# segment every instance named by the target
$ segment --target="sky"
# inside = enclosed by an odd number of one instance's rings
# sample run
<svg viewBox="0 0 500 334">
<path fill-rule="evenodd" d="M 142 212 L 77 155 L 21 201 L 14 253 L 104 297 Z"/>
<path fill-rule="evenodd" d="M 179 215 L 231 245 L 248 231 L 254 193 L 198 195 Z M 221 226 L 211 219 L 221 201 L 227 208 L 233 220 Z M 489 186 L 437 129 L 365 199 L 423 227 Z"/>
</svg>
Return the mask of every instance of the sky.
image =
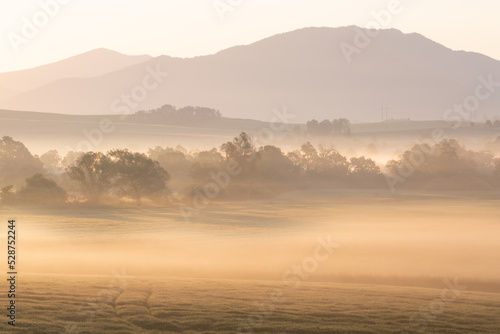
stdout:
<svg viewBox="0 0 500 334">
<path fill-rule="evenodd" d="M 500 45 L 498 35 L 500 31 L 500 1 L 496 0 L 335 0 L 28 0 L 19 1 L 0 0 L 0 72 L 4 72 L 34 67 L 59 60 L 98 48 L 105 48 L 132 55 L 141 54 L 187 57 L 210 54 L 235 45 L 248 44 L 272 35 L 305 27 L 320 26 L 336 27 L 350 25 L 370 27 L 378 12 L 380 17 L 378 25 L 382 28 L 396 28 L 406 33 L 417 32 L 452 49 L 478 52 L 500 60 Z M 382 13 L 391 13 L 388 17 Z"/>
</svg>

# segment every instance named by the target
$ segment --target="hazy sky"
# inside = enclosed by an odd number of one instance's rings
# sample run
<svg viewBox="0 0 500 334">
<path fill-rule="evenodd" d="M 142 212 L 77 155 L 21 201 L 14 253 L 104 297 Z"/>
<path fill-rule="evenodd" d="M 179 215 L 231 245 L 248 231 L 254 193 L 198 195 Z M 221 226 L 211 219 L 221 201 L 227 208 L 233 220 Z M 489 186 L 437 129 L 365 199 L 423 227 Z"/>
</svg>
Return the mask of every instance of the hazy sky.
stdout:
<svg viewBox="0 0 500 334">
<path fill-rule="evenodd" d="M 274 34 L 309 26 L 328 26 L 333 27 L 351 25 L 366 26 L 373 18 L 371 12 L 386 9 L 392 0 L 188 0 L 32 0 L 14 1 L 0 0 L 0 72 L 28 68 L 55 61 L 100 47 L 107 48 L 128 54 L 168 55 L 186 57 L 213 53 L 233 45 L 250 43 Z M 382 24 L 383 28 L 393 27 L 406 32 L 418 32 L 450 48 L 480 52 L 500 60 L 500 46 L 498 34 L 500 30 L 500 0 L 438 0 L 400 0 L 402 8 L 400 13 L 391 16 L 390 21 Z M 46 15 L 41 4 L 48 4 L 52 16 Z M 227 10 L 220 14 L 214 7 L 214 3 Z M 38 26 L 35 31 L 26 27 L 35 22 Z"/>
</svg>

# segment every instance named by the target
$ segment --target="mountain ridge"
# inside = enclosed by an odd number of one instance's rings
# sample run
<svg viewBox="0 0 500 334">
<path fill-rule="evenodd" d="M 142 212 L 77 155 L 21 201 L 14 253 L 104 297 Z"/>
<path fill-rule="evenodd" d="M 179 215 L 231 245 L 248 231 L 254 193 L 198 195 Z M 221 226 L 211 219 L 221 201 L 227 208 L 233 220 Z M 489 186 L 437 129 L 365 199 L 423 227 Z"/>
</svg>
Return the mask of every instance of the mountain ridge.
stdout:
<svg viewBox="0 0 500 334">
<path fill-rule="evenodd" d="M 406 34 L 396 29 L 380 30 L 378 36 L 371 39 L 369 45 L 353 56 L 353 61 L 348 64 L 339 47 L 341 43 L 353 43 L 357 32 L 355 25 L 337 28 L 309 27 L 275 35 L 247 45 L 234 46 L 210 55 L 187 58 L 179 58 L 162 55 L 97 77 L 56 81 L 9 99 L 0 101 L 0 108 L 79 114 L 106 114 L 112 112 L 111 103 L 141 84 L 150 69 L 160 68 L 170 74 L 157 89 L 147 92 L 147 97 L 130 111 L 156 108 L 163 104 L 182 105 L 203 105 L 220 110 L 224 116 L 270 120 L 274 108 L 287 107 L 299 120 L 347 117 L 354 121 L 375 121 L 381 118 L 380 105 L 389 105 L 391 118 L 441 119 L 446 110 L 473 93 L 480 76 L 492 75 L 500 78 L 500 61 L 478 53 L 452 50 L 417 33 Z M 482 102 L 478 113 L 484 117 L 494 117 L 500 108 L 500 93 Z"/>
</svg>

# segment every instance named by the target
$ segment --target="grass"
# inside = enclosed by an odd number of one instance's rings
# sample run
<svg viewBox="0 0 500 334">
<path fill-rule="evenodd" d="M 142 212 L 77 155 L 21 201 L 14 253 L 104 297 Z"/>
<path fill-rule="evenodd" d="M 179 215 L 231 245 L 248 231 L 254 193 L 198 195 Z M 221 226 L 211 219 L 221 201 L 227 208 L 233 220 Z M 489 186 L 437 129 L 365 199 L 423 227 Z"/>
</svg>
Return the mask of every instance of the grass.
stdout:
<svg viewBox="0 0 500 334">
<path fill-rule="evenodd" d="M 19 289 L 17 326 L 14 332 L 35 333 L 138 333 L 143 332 L 224 333 L 247 332 L 251 329 L 254 333 L 400 333 L 404 331 L 417 332 L 424 328 L 417 323 L 427 316 L 425 333 L 498 333 L 500 326 L 498 294 L 464 291 L 454 300 L 446 303 L 438 314 L 427 313 L 419 318 L 420 310 L 428 308 L 441 297 L 441 290 L 437 289 L 304 282 L 298 289 L 292 289 L 283 283 L 264 281 L 192 279 L 144 277 L 121 277 L 119 284 L 113 276 L 106 277 L 34 275 L 23 275 Z M 6 333 L 9 329 L 3 321 L 0 325 L 0 330 Z M 270 297 L 273 291 L 282 291 L 279 298 Z M 416 321 L 411 322 L 412 316 L 417 316 Z M 2 295 L 3 305 L 6 298 Z"/>
<path fill-rule="evenodd" d="M 0 208 L 1 217 L 17 219 L 19 244 L 17 315 L 16 331 L 26 333 L 137 333 L 145 332 L 220 333 L 250 332 L 259 333 L 439 333 L 500 333 L 500 266 L 498 193 L 424 193 L 338 192 L 325 190 L 293 192 L 261 201 L 223 202 L 216 200 L 185 222 L 177 206 L 129 208 L 114 207 L 45 209 L 41 208 Z M 317 238 L 330 235 L 340 246 L 294 289 L 289 282 L 282 282 L 283 274 L 295 266 L 301 266 L 313 255 L 318 243 Z M 454 300 L 440 303 L 447 279 L 452 282 L 455 277 L 465 287 Z M 10 332 L 5 319 L 0 324 L 0 332 Z M 0 238 L 4 243 L 7 224 L 2 224 Z M 7 305 L 6 293 L 0 293 L 0 305 Z M 429 312 L 434 307 L 439 307 L 437 314 Z"/>
</svg>

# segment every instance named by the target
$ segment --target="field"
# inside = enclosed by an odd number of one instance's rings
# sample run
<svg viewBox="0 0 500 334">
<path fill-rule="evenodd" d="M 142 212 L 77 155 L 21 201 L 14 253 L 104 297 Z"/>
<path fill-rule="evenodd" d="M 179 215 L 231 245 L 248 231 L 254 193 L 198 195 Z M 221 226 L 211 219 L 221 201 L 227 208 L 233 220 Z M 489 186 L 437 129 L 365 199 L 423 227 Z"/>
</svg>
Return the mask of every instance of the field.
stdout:
<svg viewBox="0 0 500 334">
<path fill-rule="evenodd" d="M 500 242 L 499 196 L 495 193 L 413 193 L 298 191 L 267 200 L 234 202 L 215 201 L 199 212 L 184 219 L 177 204 L 166 207 L 145 206 L 136 208 L 103 207 L 95 208 L 80 207 L 53 209 L 1 207 L 1 217 L 14 217 L 18 223 L 19 252 L 18 307 L 17 331 L 36 333 L 68 333 L 165 331 L 195 333 L 253 332 L 258 333 L 399 333 L 406 330 L 410 332 L 445 333 L 496 332 L 500 331 Z M 2 242 L 5 243 L 6 224 L 2 228 Z M 6 294 L 1 294 L 0 303 L 7 304 Z M 0 324 L 1 331 L 7 331 L 5 321 Z"/>
<path fill-rule="evenodd" d="M 21 280 L 18 314 L 19 322 L 15 332 L 38 333 L 128 333 L 152 332 L 215 333 L 255 332 L 261 333 L 395 333 L 424 331 L 428 333 L 498 333 L 500 326 L 498 294 L 463 291 L 454 299 L 440 306 L 441 290 L 435 289 L 323 283 L 305 283 L 295 290 L 281 283 L 265 281 L 255 281 L 135 277 L 101 277 L 26 275 Z M 437 307 L 436 313 L 419 311 Z M 6 325 L 2 321 L 1 330 L 6 331 Z"/>
</svg>

